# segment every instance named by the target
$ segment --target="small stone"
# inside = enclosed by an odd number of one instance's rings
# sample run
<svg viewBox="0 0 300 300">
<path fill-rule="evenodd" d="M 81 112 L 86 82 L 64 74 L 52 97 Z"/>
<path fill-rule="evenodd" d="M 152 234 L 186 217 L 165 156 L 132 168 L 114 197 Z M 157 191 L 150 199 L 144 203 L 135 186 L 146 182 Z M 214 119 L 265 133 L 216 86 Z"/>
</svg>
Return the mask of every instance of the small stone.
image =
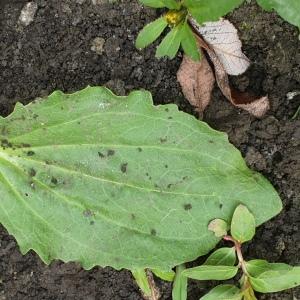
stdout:
<svg viewBox="0 0 300 300">
<path fill-rule="evenodd" d="M 18 21 L 20 25 L 26 26 L 31 25 L 29 24 L 33 22 L 37 9 L 38 9 L 38 5 L 34 2 L 30 2 L 26 4 L 21 11 L 20 16 Z"/>
<path fill-rule="evenodd" d="M 98 55 L 102 55 L 104 51 L 104 49 L 105 39 L 100 37 L 97 37 L 92 41 L 91 46 L 91 51 L 92 51 L 98 54 Z"/>
</svg>

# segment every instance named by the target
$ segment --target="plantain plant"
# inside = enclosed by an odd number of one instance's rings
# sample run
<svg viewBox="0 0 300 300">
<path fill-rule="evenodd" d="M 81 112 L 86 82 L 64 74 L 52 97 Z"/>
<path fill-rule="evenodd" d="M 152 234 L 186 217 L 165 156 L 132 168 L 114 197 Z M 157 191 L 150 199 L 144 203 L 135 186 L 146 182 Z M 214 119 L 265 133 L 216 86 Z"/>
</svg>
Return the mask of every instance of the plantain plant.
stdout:
<svg viewBox="0 0 300 300">
<path fill-rule="evenodd" d="M 90 87 L 70 95 L 58 91 L 43 99 L 38 99 L 25 106 L 17 104 L 13 113 L 5 118 L 0 117 L 0 209 L 0 222 L 16 239 L 23 255 L 32 249 L 48 264 L 55 259 L 80 262 L 86 270 L 96 266 L 110 266 L 118 270 L 124 268 L 131 271 L 144 294 L 145 298 L 156 299 L 155 287 L 149 283 L 149 270 L 164 280 L 174 281 L 173 299 L 185 299 L 187 278 L 199 278 L 199 270 L 184 269 L 184 264 L 210 252 L 223 237 L 230 221 L 232 238 L 225 238 L 234 242 L 235 250 L 239 255 L 239 244 L 253 237 L 254 228 L 278 214 L 282 207 L 280 198 L 269 182 L 261 175 L 248 169 L 238 150 L 228 142 L 226 134 L 213 130 L 206 124 L 185 113 L 179 111 L 174 104 L 154 106 L 149 92 L 136 91 L 125 97 L 118 97 L 107 89 L 99 87 Z M 278 285 L 285 288 L 299 284 L 299 274 L 282 265 L 278 268 L 265 262 L 256 261 L 245 263 L 239 258 L 240 264 L 228 263 L 226 251 L 233 257 L 233 248 L 221 251 L 224 259 L 226 278 L 234 275 L 240 267 L 245 269 L 241 290 L 244 294 L 249 281 L 254 290 L 269 291 L 267 279 L 288 273 L 294 284 Z M 245 206 L 249 208 L 253 216 L 245 215 Z M 210 258 L 210 265 L 222 263 Z M 241 214 L 239 205 L 244 205 Z M 204 279 L 213 279 L 210 274 Z"/>
<path fill-rule="evenodd" d="M 147 6 L 155 8 L 164 8 L 168 11 L 156 20 L 146 25 L 139 34 L 136 41 L 136 47 L 140 49 L 145 48 L 156 40 L 164 31 L 169 26 L 171 30 L 164 38 L 156 50 L 156 57 L 159 58 L 166 56 L 173 59 L 181 46 L 186 55 L 196 61 L 200 59 L 200 54 L 192 28 L 189 21 L 192 17 L 200 26 L 206 22 L 217 20 L 241 5 L 245 0 L 183 0 L 179 1 L 175 0 L 140 0 L 141 3 Z M 300 28 L 300 0 L 257 0 L 257 3 L 264 9 L 268 11 L 274 10 L 288 22 Z"/>
</svg>

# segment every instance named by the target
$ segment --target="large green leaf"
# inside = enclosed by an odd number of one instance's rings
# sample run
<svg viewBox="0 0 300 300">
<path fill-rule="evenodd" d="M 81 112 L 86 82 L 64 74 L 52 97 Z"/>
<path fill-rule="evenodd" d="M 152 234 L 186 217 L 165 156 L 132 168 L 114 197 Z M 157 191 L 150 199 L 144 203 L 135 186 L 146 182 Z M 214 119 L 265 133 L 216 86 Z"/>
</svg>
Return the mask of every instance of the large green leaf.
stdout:
<svg viewBox="0 0 300 300">
<path fill-rule="evenodd" d="M 270 11 L 270 10 L 275 9 L 280 16 L 290 23 L 299 27 L 300 29 L 300 1 L 298 0 L 257 0 L 258 4 L 263 8 Z"/>
<path fill-rule="evenodd" d="M 245 204 L 255 216 L 257 226 L 273 217 L 281 210 L 281 201 L 272 186 L 260 175 L 248 169 L 239 152 L 229 143 L 226 135 L 212 129 L 192 116 L 178 111 L 175 105 L 153 106 L 150 93 L 142 91 L 133 92 L 127 97 L 117 97 L 105 88 L 93 87 L 71 95 L 56 92 L 47 98 L 37 100 L 27 106 L 17 105 L 14 112 L 6 118 L 0 118 L 0 138 L 2 147 L 0 151 L 0 221 L 17 240 L 23 254 L 33 248 L 47 264 L 54 259 L 66 261 L 78 261 L 87 269 L 97 265 L 135 270 L 143 268 L 158 269 L 166 271 L 175 266 L 209 252 L 219 241 L 208 228 L 209 222 L 218 217 L 229 222 L 236 206 L 241 203 Z"/>
</svg>

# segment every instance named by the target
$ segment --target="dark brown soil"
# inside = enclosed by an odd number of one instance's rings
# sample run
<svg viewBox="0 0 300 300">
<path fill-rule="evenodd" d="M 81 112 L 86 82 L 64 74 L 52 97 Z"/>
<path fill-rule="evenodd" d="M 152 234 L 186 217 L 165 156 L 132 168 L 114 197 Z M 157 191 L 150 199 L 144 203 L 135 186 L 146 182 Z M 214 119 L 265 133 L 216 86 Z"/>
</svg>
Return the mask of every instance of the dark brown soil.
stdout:
<svg viewBox="0 0 300 300">
<path fill-rule="evenodd" d="M 36 97 L 46 95 L 57 88 L 67 92 L 78 90 L 88 85 L 107 85 L 119 94 L 124 94 L 135 88 L 145 88 L 153 93 L 155 103 L 175 103 L 185 112 L 194 113 L 183 97 L 176 79 L 176 72 L 180 63 L 180 57 L 173 60 L 156 60 L 154 56 L 155 46 L 140 52 L 134 48 L 134 40 L 140 28 L 158 14 L 154 10 L 142 8 L 137 1 L 120 1 L 116 4 L 102 4 L 109 1 L 98 0 L 99 5 L 93 5 L 91 0 L 36 0 L 38 10 L 33 23 L 26 27 L 18 26 L 17 21 L 25 0 L 0 1 L 0 115 L 5 116 L 11 112 L 16 101 L 27 103 Z M 270 179 L 281 195 L 284 203 L 284 209 L 280 215 L 260 228 L 254 241 L 245 248 L 247 258 L 254 257 L 300 265 L 300 120 L 290 119 L 300 104 L 300 96 L 288 100 L 286 94 L 300 89 L 300 44 L 297 30 L 275 15 L 263 12 L 254 4 L 242 6 L 228 18 L 239 28 L 246 53 L 253 63 L 245 75 L 231 79 L 234 85 L 243 90 L 247 89 L 261 95 L 269 94 L 272 102 L 271 111 L 260 121 L 231 106 L 222 96 L 219 91 L 215 90 L 213 102 L 206 111 L 204 118 L 213 127 L 227 132 L 232 142 L 242 151 L 250 167 L 261 172 Z M 64 264 L 56 261 L 49 267 L 44 265 L 34 252 L 21 256 L 14 239 L 1 226 L 0 233 L 0 300 L 53 299 L 99 300 L 142 299 L 128 271 L 117 272 L 109 268 L 85 271 L 75 264 Z M 260 299 L 300 299 L 300 288 L 281 293 L 260 296 Z M 197 283 L 191 283 L 189 290 L 189 300 L 198 300 L 206 287 Z M 103 52 L 100 56 L 91 50 L 92 42 L 97 36 L 105 39 Z M 171 299 L 170 284 L 160 283 L 164 299 Z"/>
</svg>

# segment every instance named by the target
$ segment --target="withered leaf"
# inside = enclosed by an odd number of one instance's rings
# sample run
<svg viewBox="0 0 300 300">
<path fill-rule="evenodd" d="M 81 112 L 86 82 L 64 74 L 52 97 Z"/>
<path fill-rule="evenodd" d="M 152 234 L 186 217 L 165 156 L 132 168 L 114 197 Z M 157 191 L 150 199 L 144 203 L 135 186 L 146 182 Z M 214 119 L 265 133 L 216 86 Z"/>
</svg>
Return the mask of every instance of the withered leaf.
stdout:
<svg viewBox="0 0 300 300">
<path fill-rule="evenodd" d="M 249 93 L 242 93 L 231 88 L 229 81 L 228 74 L 238 74 L 242 73 L 248 68 L 249 64 L 248 60 L 241 50 L 241 42 L 233 37 L 237 37 L 237 31 L 232 30 L 233 25 L 227 21 L 223 20 L 218 22 L 211 22 L 207 31 L 202 30 L 198 24 L 194 25 L 196 21 L 191 18 L 191 24 L 194 28 L 200 51 L 206 52 L 213 65 L 214 72 L 204 54 L 201 62 L 195 62 L 184 57 L 177 76 L 185 96 L 190 103 L 195 106 L 197 111 L 201 114 L 209 103 L 211 99 L 211 94 L 214 82 L 213 77 L 215 78 L 219 87 L 226 98 L 235 106 L 245 110 L 256 117 L 262 117 L 270 107 L 268 96 L 258 98 Z M 224 23 L 229 31 L 229 42 L 234 41 L 235 46 L 231 49 L 230 56 L 228 51 L 229 47 L 224 41 L 226 37 L 224 29 L 216 29 Z M 205 32 L 211 43 L 207 43 L 202 36 L 201 32 Z M 218 43 L 219 37 L 222 40 Z M 217 51 L 214 49 L 217 44 Z M 215 31 L 215 36 L 213 36 L 213 31 Z M 212 23 L 216 23 L 215 27 Z"/>
</svg>

